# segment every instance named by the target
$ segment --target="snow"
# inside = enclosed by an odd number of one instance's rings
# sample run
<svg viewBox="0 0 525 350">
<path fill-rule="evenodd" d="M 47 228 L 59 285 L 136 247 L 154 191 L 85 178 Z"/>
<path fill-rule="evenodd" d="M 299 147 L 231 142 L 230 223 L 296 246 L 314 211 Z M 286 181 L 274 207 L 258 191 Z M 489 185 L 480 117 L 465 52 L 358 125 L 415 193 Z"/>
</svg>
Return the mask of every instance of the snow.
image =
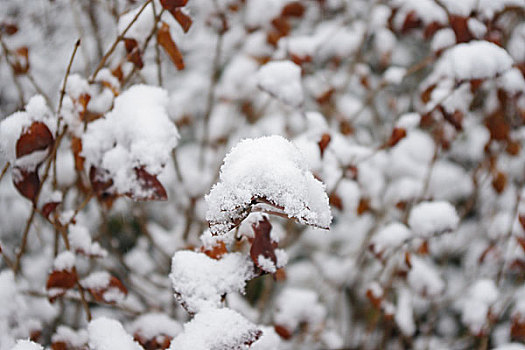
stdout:
<svg viewBox="0 0 525 350">
<path fill-rule="evenodd" d="M 432 51 L 436 52 L 452 46 L 456 43 L 456 38 L 455 34 L 453 30 L 449 28 L 445 28 L 437 31 L 434 35 L 431 42 L 431 47 Z"/>
<path fill-rule="evenodd" d="M 440 296 L 445 290 L 445 284 L 435 266 L 429 261 L 411 254 L 410 262 L 411 268 L 408 274 L 407 279 L 410 286 L 415 292 L 421 295 L 432 297 Z"/>
<path fill-rule="evenodd" d="M 158 175 L 170 158 L 172 149 L 177 145 L 178 133 L 176 127 L 169 119 L 167 112 L 167 91 L 157 87 L 144 85 L 134 85 L 116 98 L 113 109 L 105 117 L 90 123 L 82 139 L 83 147 L 82 154 L 86 159 L 88 163 L 96 167 L 105 169 L 109 172 L 108 177 L 114 181 L 114 188 L 119 194 L 136 193 L 140 196 L 137 189 L 138 180 L 134 172 L 135 168 L 145 167 L 146 171 L 153 175 Z"/>
<path fill-rule="evenodd" d="M 327 196 L 324 190 L 324 185 L 313 177 L 312 173 L 307 169 L 305 159 L 296 146 L 292 143 L 280 136 L 270 136 L 253 139 L 244 139 L 235 146 L 225 158 L 220 171 L 220 180 L 205 198 L 208 208 L 206 215 L 212 234 L 225 233 L 235 226 L 235 222 L 243 220 L 249 212 L 249 207 L 254 200 L 264 200 L 283 211 L 289 218 L 295 218 L 302 223 L 327 229 L 331 221 L 331 215 Z"/>
<path fill-rule="evenodd" d="M 323 305 L 318 300 L 318 295 L 313 291 L 306 289 L 302 289 L 289 287 L 281 291 L 275 302 L 274 324 L 285 327 L 292 332 L 298 327 L 300 323 L 304 322 L 308 324 L 310 329 L 314 329 L 322 323 L 326 315 L 326 311 Z"/>
<path fill-rule="evenodd" d="M 381 228 L 374 236 L 371 242 L 373 246 L 373 251 L 377 254 L 389 248 L 395 248 L 401 245 L 413 236 L 412 232 L 404 224 L 397 222 L 393 222 Z"/>
<path fill-rule="evenodd" d="M 408 221 L 410 227 L 415 235 L 425 238 L 430 238 L 430 237 L 455 230 L 458 226 L 459 218 L 455 209 L 449 202 L 443 201 L 430 201 L 426 202 L 422 202 L 413 207 L 410 213 Z"/>
<path fill-rule="evenodd" d="M 156 312 L 152 313 L 147 313 L 140 316 L 131 323 L 127 329 L 132 334 L 137 334 L 145 339 L 153 339 L 157 336 L 162 335 L 168 336 L 172 338 L 182 332 L 182 327 L 179 322 L 172 319 L 165 314 Z"/>
<path fill-rule="evenodd" d="M 257 83 L 260 88 L 286 104 L 296 107 L 301 105 L 303 101 L 303 93 L 301 83 L 301 67 L 290 61 L 271 61 L 260 68 L 257 74 Z"/>
<path fill-rule="evenodd" d="M 245 286 L 246 281 L 253 277 L 253 265 L 248 258 L 239 253 L 232 253 L 224 255 L 220 260 L 213 259 L 202 253 L 190 251 L 177 251 L 173 257 L 172 262 L 172 268 L 170 276 L 177 298 L 189 312 L 195 313 L 208 308 L 220 307 L 222 303 L 222 295 L 232 292 L 242 292 Z"/>
<path fill-rule="evenodd" d="M 111 276 L 107 271 L 97 271 L 99 272 L 94 272 L 82 280 L 81 279 L 81 284 L 84 288 L 98 290 L 107 288 L 109 284 Z"/>
<path fill-rule="evenodd" d="M 479 334 L 482 330 L 487 321 L 489 310 L 493 303 L 498 299 L 499 293 L 496 285 L 493 280 L 486 279 L 482 279 L 477 281 L 470 287 L 468 291 L 462 307 L 462 322 L 467 325 L 473 334 Z"/>
<path fill-rule="evenodd" d="M 90 322 L 88 326 L 89 348 L 93 350 L 112 350 L 116 349 L 123 350 L 141 350 L 143 349 L 138 343 L 133 340 L 132 336 L 127 333 L 120 322 L 116 320 L 103 317 L 101 317 Z"/>
<path fill-rule="evenodd" d="M 140 43 L 143 43 L 152 31 L 154 27 L 154 17 L 153 6 L 152 4 L 148 4 L 142 13 L 132 25 L 126 33 L 125 38 L 132 38 L 136 40 Z M 121 34 L 134 18 L 141 9 L 143 5 L 139 5 L 134 9 L 124 14 L 119 18 L 118 23 L 118 33 Z"/>
<path fill-rule="evenodd" d="M 281 339 L 275 331 L 273 327 L 264 326 L 259 329 L 262 331 L 262 335 L 256 342 L 251 345 L 250 350 L 272 350 L 279 349 L 281 344 Z"/>
<path fill-rule="evenodd" d="M 401 289 L 399 293 L 395 312 L 394 319 L 396 323 L 405 336 L 411 336 L 415 333 L 416 329 L 416 325 L 414 320 L 413 311 L 412 300 L 412 296 L 407 289 Z"/>
<path fill-rule="evenodd" d="M 248 349 L 249 345 L 257 339 L 261 334 L 260 329 L 236 312 L 230 309 L 225 308 L 221 309 L 209 309 L 199 313 L 189 322 L 184 325 L 184 331 L 172 340 L 169 350 L 207 350 L 211 349 L 224 350 L 230 349 L 235 350 Z"/>
<path fill-rule="evenodd" d="M 75 265 L 75 256 L 72 252 L 68 251 L 64 251 L 58 255 L 57 256 L 54 261 L 54 269 L 57 271 L 71 270 Z"/>
<path fill-rule="evenodd" d="M 397 29 L 401 29 L 406 17 L 410 12 L 414 11 L 419 18 L 427 25 L 433 22 L 441 23 L 442 24 L 447 23 L 448 18 L 445 10 L 433 1 L 431 0 L 392 0 L 391 2 L 398 10 L 394 18 L 394 24 Z"/>
<path fill-rule="evenodd" d="M 40 344 L 27 340 L 18 340 L 16 344 L 12 349 L 13 350 L 44 350 L 44 349 Z"/>
<path fill-rule="evenodd" d="M 55 333 L 52 338 L 52 342 L 63 342 L 70 345 L 70 346 L 80 348 L 88 343 L 88 334 L 87 330 L 83 329 L 76 331 L 66 326 L 60 325 L 57 329 Z"/>
<path fill-rule="evenodd" d="M 435 66 L 432 76 L 444 76 L 453 78 L 457 80 L 486 79 L 491 78 L 502 73 L 511 68 L 513 60 L 506 50 L 492 43 L 485 41 L 471 41 L 471 42 L 459 44 L 446 51 Z"/>
<path fill-rule="evenodd" d="M 107 255 L 107 251 L 102 248 L 98 242 L 92 242 L 91 237 L 87 228 L 78 224 L 69 226 L 69 233 L 68 235 L 71 247 L 75 252 L 79 252 L 86 255 L 91 256 L 95 256 L 104 257 Z"/>
</svg>

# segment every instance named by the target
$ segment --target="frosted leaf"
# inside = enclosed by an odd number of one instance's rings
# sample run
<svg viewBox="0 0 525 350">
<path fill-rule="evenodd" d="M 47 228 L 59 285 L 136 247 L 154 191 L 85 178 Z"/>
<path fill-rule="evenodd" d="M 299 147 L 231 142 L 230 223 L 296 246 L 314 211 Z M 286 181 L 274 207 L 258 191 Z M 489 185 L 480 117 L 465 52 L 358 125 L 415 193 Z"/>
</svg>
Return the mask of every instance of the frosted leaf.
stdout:
<svg viewBox="0 0 525 350">
<path fill-rule="evenodd" d="M 419 203 L 411 210 L 408 221 L 410 227 L 414 233 L 418 236 L 426 238 L 455 230 L 457 227 L 459 222 L 459 218 L 455 209 L 450 203 L 443 201 L 431 201 Z"/>
<path fill-rule="evenodd" d="M 44 349 L 40 344 L 27 340 L 18 340 L 16 344 L 12 349 L 13 350 L 44 350 Z"/>
<path fill-rule="evenodd" d="M 303 103 L 303 93 L 301 83 L 301 67 L 290 61 L 271 61 L 260 68 L 257 74 L 257 81 L 260 88 L 286 104 L 297 107 Z"/>
<path fill-rule="evenodd" d="M 133 340 L 132 336 L 127 333 L 119 321 L 103 317 L 102 317 L 90 322 L 88 327 L 89 347 L 92 350 L 112 350 L 116 349 L 123 350 L 144 350 L 138 343 Z"/>
<path fill-rule="evenodd" d="M 161 88 L 144 85 L 135 85 L 116 98 L 114 108 L 103 118 L 90 123 L 82 140 L 83 149 L 82 154 L 90 165 L 107 171 L 107 178 L 97 179 L 101 181 L 113 180 L 113 188 L 120 194 L 132 193 L 141 187 L 136 169 L 144 167 L 145 171 L 152 175 L 158 175 L 170 158 L 171 151 L 177 145 L 178 133 L 176 127 L 170 120 L 167 113 L 167 105 L 168 101 L 167 92 Z"/>
<path fill-rule="evenodd" d="M 245 282 L 253 277 L 253 265 L 248 258 L 239 253 L 224 254 L 220 260 L 216 260 L 209 257 L 205 254 L 186 250 L 176 252 L 172 260 L 172 267 L 170 276 L 174 290 L 176 295 L 188 312 L 194 313 L 207 308 L 220 306 L 223 295 L 232 292 L 242 292 L 245 286 Z"/>
<path fill-rule="evenodd" d="M 280 211 L 290 218 L 295 218 L 301 223 L 327 229 L 331 221 L 331 215 L 327 196 L 322 183 L 314 178 L 311 172 L 307 169 L 305 159 L 296 146 L 292 143 L 280 136 L 271 136 L 254 139 L 245 139 L 235 146 L 225 158 L 220 173 L 220 180 L 205 198 L 208 206 L 208 210 L 206 216 L 213 234 L 225 233 L 240 223 L 252 211 L 252 206 L 261 205 L 270 206 L 272 211 Z"/>
<path fill-rule="evenodd" d="M 258 327 L 233 310 L 226 308 L 220 309 L 211 309 L 200 312 L 189 322 L 185 324 L 183 333 L 173 339 L 170 346 L 169 350 L 237 350 L 248 349 L 250 345 L 260 337 L 261 333 Z"/>
</svg>

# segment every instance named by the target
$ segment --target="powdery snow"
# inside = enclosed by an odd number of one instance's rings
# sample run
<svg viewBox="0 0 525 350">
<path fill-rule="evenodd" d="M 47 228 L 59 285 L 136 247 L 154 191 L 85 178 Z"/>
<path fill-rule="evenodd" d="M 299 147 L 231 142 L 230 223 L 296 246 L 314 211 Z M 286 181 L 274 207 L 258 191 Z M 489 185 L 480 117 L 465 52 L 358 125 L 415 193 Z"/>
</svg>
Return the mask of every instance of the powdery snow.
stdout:
<svg viewBox="0 0 525 350">
<path fill-rule="evenodd" d="M 144 350 L 138 343 L 134 341 L 131 335 L 126 332 L 121 324 L 116 320 L 110 319 L 105 317 L 101 317 L 90 322 L 88 326 L 89 346 L 91 350 L 113 350 L 117 349 L 122 350 Z"/>
<path fill-rule="evenodd" d="M 20 340 L 16 343 L 15 347 L 12 348 L 12 350 L 44 350 L 44 349 L 40 344 L 27 340 Z"/>
<path fill-rule="evenodd" d="M 263 90 L 267 92 L 271 95 L 285 103 L 296 107 L 302 104 L 303 100 L 303 93 L 301 83 L 301 67 L 290 61 L 271 61 L 260 68 L 257 74 L 257 78 L 258 86 Z"/>
<path fill-rule="evenodd" d="M 462 322 L 467 325 L 473 334 L 479 334 L 487 322 L 489 310 L 493 303 L 495 303 L 498 298 L 499 294 L 498 290 L 494 281 L 489 279 L 483 279 L 477 281 L 471 286 L 463 303 L 462 310 Z"/>
<path fill-rule="evenodd" d="M 385 250 L 385 249 L 398 247 L 413 236 L 412 232 L 403 224 L 398 222 L 394 222 L 385 226 L 378 231 L 373 238 L 371 243 L 373 246 L 373 251 L 377 254 Z"/>
<path fill-rule="evenodd" d="M 274 316 L 274 324 L 285 327 L 293 332 L 298 327 L 300 323 L 304 322 L 308 324 L 310 329 L 314 329 L 322 323 L 326 315 L 326 311 L 323 305 L 318 300 L 318 295 L 313 291 L 301 288 L 294 288 L 290 287 L 283 290 L 276 300 L 276 310 Z"/>
<path fill-rule="evenodd" d="M 311 172 L 307 169 L 304 157 L 295 145 L 282 137 L 277 135 L 252 139 L 245 139 L 238 143 L 225 158 L 220 173 L 220 180 L 205 198 L 208 206 L 206 218 L 210 224 L 211 233 L 225 233 L 235 226 L 249 214 L 250 206 L 260 201 L 269 202 L 273 210 L 282 210 L 289 218 L 296 218 L 299 222 L 322 228 L 328 229 L 331 219 L 331 215 L 327 196 L 322 183 L 314 178 Z"/>
<path fill-rule="evenodd" d="M 54 261 L 54 269 L 58 271 L 67 270 L 71 270 L 75 265 L 75 256 L 72 252 L 68 251 L 64 251 L 58 255 L 57 256 Z"/>
<path fill-rule="evenodd" d="M 170 346 L 169 350 L 235 350 L 248 349 L 249 345 L 260 337 L 262 332 L 258 327 L 233 310 L 226 308 L 221 309 L 210 309 L 199 313 L 189 322 L 185 324 L 183 333 L 173 339 Z"/>
<path fill-rule="evenodd" d="M 455 209 L 450 203 L 443 201 L 430 201 L 420 203 L 411 210 L 408 221 L 410 227 L 415 235 L 425 238 L 429 238 L 433 236 L 455 230 L 457 227 L 459 222 L 459 218 Z"/>
<path fill-rule="evenodd" d="M 223 295 L 232 292 L 242 292 L 245 286 L 246 281 L 253 277 L 253 264 L 247 257 L 239 253 L 232 253 L 224 255 L 220 260 L 213 259 L 202 253 L 190 251 L 179 251 L 173 256 L 172 263 L 172 269 L 170 275 L 177 299 L 181 301 L 188 312 L 195 313 L 207 308 L 220 307 Z"/>
<path fill-rule="evenodd" d="M 182 332 L 182 327 L 179 322 L 174 320 L 162 313 L 148 313 L 140 316 L 127 327 L 128 331 L 132 334 L 137 334 L 145 339 L 153 339 L 157 336 L 162 335 L 168 336 L 172 338 Z"/>
</svg>

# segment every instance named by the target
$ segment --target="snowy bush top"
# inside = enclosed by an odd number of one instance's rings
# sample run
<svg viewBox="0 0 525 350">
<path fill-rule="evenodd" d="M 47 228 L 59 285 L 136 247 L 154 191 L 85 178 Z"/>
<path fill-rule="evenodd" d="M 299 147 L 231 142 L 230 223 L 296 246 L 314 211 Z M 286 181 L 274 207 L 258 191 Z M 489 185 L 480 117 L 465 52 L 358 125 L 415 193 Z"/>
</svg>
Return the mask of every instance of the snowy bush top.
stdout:
<svg viewBox="0 0 525 350">
<path fill-rule="evenodd" d="M 129 193 L 137 188 L 136 184 L 139 180 L 136 174 L 136 169 L 144 169 L 152 175 L 158 175 L 168 161 L 172 149 L 177 145 L 178 135 L 176 127 L 170 120 L 167 113 L 167 91 L 157 87 L 144 85 L 135 85 L 117 97 L 112 110 L 103 118 L 90 123 L 82 139 L 82 154 L 90 165 L 107 171 L 106 175 L 102 174 L 102 180 L 112 179 L 115 190 L 119 193 Z"/>
<path fill-rule="evenodd" d="M 295 145 L 279 135 L 253 139 L 245 139 L 238 143 L 226 156 L 220 172 L 220 180 L 212 189 L 206 197 L 208 208 L 206 217 L 209 222 L 212 233 L 225 233 L 235 226 L 248 215 L 251 205 L 259 203 L 267 204 L 281 211 L 290 218 L 294 218 L 303 223 L 314 226 L 327 229 L 331 220 L 331 215 L 326 194 L 322 183 L 313 177 L 312 173 L 307 169 L 304 157 Z"/>
</svg>

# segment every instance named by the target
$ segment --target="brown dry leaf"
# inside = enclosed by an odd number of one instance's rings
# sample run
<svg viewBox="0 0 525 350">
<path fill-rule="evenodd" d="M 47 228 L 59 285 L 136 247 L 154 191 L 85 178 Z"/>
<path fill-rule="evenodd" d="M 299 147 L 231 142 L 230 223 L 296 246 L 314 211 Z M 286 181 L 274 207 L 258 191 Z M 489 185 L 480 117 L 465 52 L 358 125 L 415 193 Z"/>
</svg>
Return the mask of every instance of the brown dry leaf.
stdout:
<svg viewBox="0 0 525 350">
<path fill-rule="evenodd" d="M 366 293 L 366 297 L 369 299 L 372 304 L 376 309 L 380 309 L 383 299 L 382 297 L 376 297 L 371 289 L 367 289 Z"/>
<path fill-rule="evenodd" d="M 57 288 L 66 290 L 74 287 L 78 279 L 75 271 L 68 270 L 64 270 L 58 271 L 54 270 L 49 276 L 46 285 L 46 289 L 48 290 L 52 288 Z"/>
<path fill-rule="evenodd" d="M 470 32 L 468 26 L 468 17 L 459 16 L 455 15 L 450 15 L 449 20 L 450 24 L 455 34 L 457 43 L 462 43 L 470 41 L 474 38 Z"/>
<path fill-rule="evenodd" d="M 422 92 L 421 97 L 422 102 L 426 104 L 427 103 L 430 101 L 433 90 L 436 88 L 436 84 L 432 84 L 426 89 Z"/>
<path fill-rule="evenodd" d="M 88 290 L 96 301 L 111 304 L 115 302 L 105 297 L 105 293 L 114 289 L 118 289 L 121 294 L 127 295 L 128 293 L 127 289 L 119 279 L 114 276 L 111 276 L 108 285 L 102 288 L 88 288 Z"/>
<path fill-rule="evenodd" d="M 220 241 L 216 243 L 218 244 L 214 246 L 213 245 L 212 249 L 206 249 L 203 247 L 201 247 L 201 251 L 211 258 L 217 260 L 218 260 L 224 255 L 228 252 L 227 248 L 224 242 Z"/>
<path fill-rule="evenodd" d="M 152 175 L 144 169 L 144 167 L 134 169 L 140 188 L 139 192 L 133 192 L 129 195 L 132 199 L 140 201 L 144 201 L 157 200 L 163 201 L 167 200 L 167 194 L 165 189 L 158 179 L 156 175 Z"/>
<path fill-rule="evenodd" d="M 282 338 L 286 340 L 288 340 L 292 338 L 293 334 L 287 327 L 279 325 L 275 325 L 274 328 L 275 332 Z"/>
<path fill-rule="evenodd" d="M 267 217 L 265 217 L 262 221 L 252 224 L 252 227 L 254 231 L 254 237 L 250 251 L 250 255 L 255 265 L 259 267 L 259 256 L 263 256 L 264 258 L 269 259 L 275 264 L 277 263 L 277 258 L 275 252 L 276 245 L 271 239 L 270 234 L 272 226 Z"/>
<path fill-rule="evenodd" d="M 511 328 L 511 339 L 514 341 L 525 342 L 525 321 L 519 314 L 515 317 L 513 317 Z"/>
<path fill-rule="evenodd" d="M 75 170 L 79 171 L 83 171 L 84 167 L 85 158 L 80 155 L 82 151 L 82 142 L 81 138 L 74 136 L 71 139 L 71 148 L 74 156 L 75 166 Z"/>
<path fill-rule="evenodd" d="M 488 116 L 485 120 L 485 124 L 490 133 L 491 140 L 496 140 L 500 141 L 509 139 L 510 127 L 506 119 L 503 111 L 500 109 L 494 113 Z"/>
<path fill-rule="evenodd" d="M 391 135 L 388 141 L 387 140 L 387 145 L 388 147 L 392 147 L 394 146 L 400 141 L 404 138 L 405 138 L 407 134 L 405 129 L 403 128 L 401 128 L 395 127 L 393 130 Z"/>
<path fill-rule="evenodd" d="M 316 100 L 318 104 L 322 105 L 326 104 L 330 102 L 334 93 L 335 93 L 335 89 L 332 87 L 331 87 L 320 95 L 316 97 Z"/>
<path fill-rule="evenodd" d="M 128 61 L 133 63 L 138 69 L 142 69 L 144 65 L 142 57 L 142 54 L 137 41 L 134 39 L 129 38 L 125 38 L 124 41 L 125 46 L 127 54 L 127 59 Z"/>
<path fill-rule="evenodd" d="M 334 192 L 332 192 L 329 196 L 329 204 L 334 207 L 340 210 L 344 210 L 343 209 L 342 199 Z"/>
<path fill-rule="evenodd" d="M 505 190 L 507 183 L 507 177 L 503 172 L 497 171 L 497 173 L 493 176 L 492 185 L 492 186 L 497 193 L 500 194 Z"/>
<path fill-rule="evenodd" d="M 424 34 L 423 34 L 425 39 L 430 39 L 437 31 L 443 27 L 441 24 L 435 21 L 434 21 L 425 27 Z"/>
<path fill-rule="evenodd" d="M 2 22 L 4 23 L 0 23 L 0 30 L 3 34 L 4 33 L 9 36 L 16 34 L 18 31 L 18 27 L 16 24 L 12 23 L 8 23 Z"/>
<path fill-rule="evenodd" d="M 27 73 L 29 69 L 29 59 L 28 57 L 29 51 L 27 47 L 24 46 L 17 49 L 16 48 L 15 55 L 15 60 L 12 64 L 12 66 L 13 70 L 16 75 L 21 75 Z"/>
<path fill-rule="evenodd" d="M 45 217 L 48 218 L 50 214 L 54 211 L 61 202 L 49 202 L 45 204 L 44 204 L 41 210 L 41 214 Z"/>
<path fill-rule="evenodd" d="M 38 169 L 32 170 L 28 170 L 14 166 L 12 173 L 13 183 L 22 196 L 34 202 L 40 187 L 40 180 L 38 174 Z"/>
<path fill-rule="evenodd" d="M 169 29 L 169 25 L 163 21 L 158 31 L 157 36 L 157 40 L 160 46 L 161 45 L 177 68 L 179 70 L 183 70 L 185 66 L 182 55 L 179 50 L 172 38 Z"/>
<path fill-rule="evenodd" d="M 189 0 L 160 0 L 161 6 L 165 9 L 171 12 L 172 11 L 176 10 L 178 7 L 182 7 L 186 5 L 188 1 Z"/>
<path fill-rule="evenodd" d="M 330 134 L 324 133 L 318 143 L 319 149 L 320 149 L 321 157 L 323 157 L 325 149 L 326 149 L 329 144 L 331 140 L 331 138 Z"/>
<path fill-rule="evenodd" d="M 295 17 L 299 18 L 303 16 L 305 11 L 305 6 L 299 1 L 292 1 L 294 2 L 290 2 L 283 7 L 281 14 L 281 16 L 286 17 Z"/>
<path fill-rule="evenodd" d="M 421 20 L 417 15 L 415 11 L 411 11 L 406 15 L 405 20 L 401 29 L 401 33 L 405 34 L 411 30 L 414 29 L 418 28 L 422 25 L 422 21 Z"/>
<path fill-rule="evenodd" d="M 16 146 L 16 157 L 19 158 L 32 153 L 38 151 L 44 150 L 53 145 L 54 141 L 54 138 L 48 127 L 44 123 L 36 121 L 32 123 L 30 127 L 23 133 L 17 141 Z"/>
<path fill-rule="evenodd" d="M 357 213 L 359 216 L 363 214 L 371 209 L 370 204 L 370 200 L 367 198 L 361 198 L 358 205 L 357 212 Z"/>
<path fill-rule="evenodd" d="M 193 22 L 192 18 L 181 10 L 180 8 L 176 8 L 174 11 L 174 16 L 176 20 L 179 24 L 186 34 L 189 30 Z"/>
<path fill-rule="evenodd" d="M 458 110 L 454 111 L 455 112 L 451 114 L 446 111 L 441 105 L 439 108 L 443 115 L 444 119 L 448 122 L 458 131 L 462 131 L 463 114 L 462 112 Z"/>
</svg>

